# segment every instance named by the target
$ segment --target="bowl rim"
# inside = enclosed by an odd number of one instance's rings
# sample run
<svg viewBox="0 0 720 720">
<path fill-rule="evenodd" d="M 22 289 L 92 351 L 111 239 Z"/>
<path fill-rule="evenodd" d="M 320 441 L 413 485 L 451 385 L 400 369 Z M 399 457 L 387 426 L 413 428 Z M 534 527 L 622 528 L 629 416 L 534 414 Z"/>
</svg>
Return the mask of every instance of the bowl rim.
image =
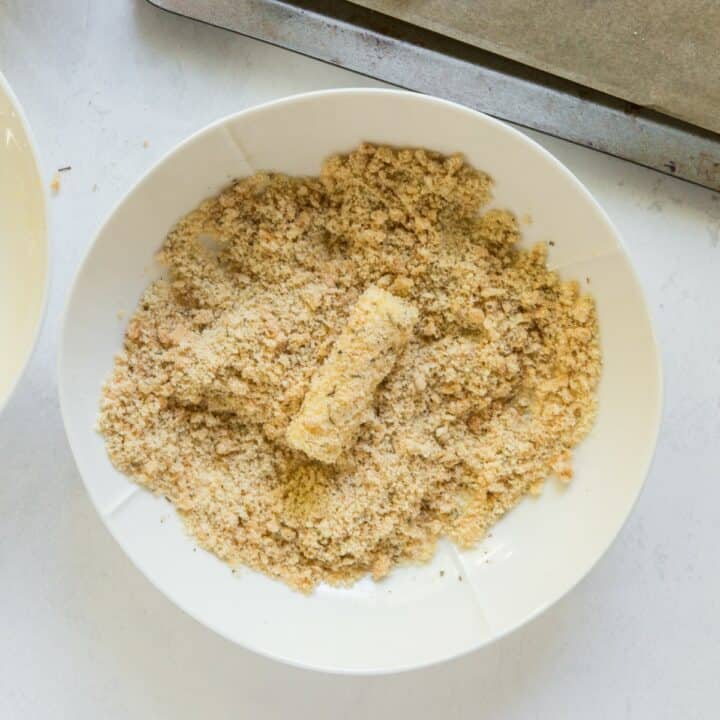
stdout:
<svg viewBox="0 0 720 720">
<path fill-rule="evenodd" d="M 523 627 L 545 612 L 585 580 L 620 534 L 630 518 L 645 487 L 653 462 L 663 414 L 664 386 L 661 353 L 644 289 L 622 242 L 620 234 L 604 209 L 579 179 L 559 160 L 536 141 L 509 124 L 481 112 L 452 101 L 401 89 L 400 88 L 336 88 L 298 93 L 255 105 L 224 116 L 202 127 L 174 146 L 147 169 L 129 188 L 107 214 L 85 251 L 73 277 L 60 321 L 59 346 L 57 361 L 58 394 L 65 433 L 74 456 L 76 452 L 70 435 L 66 408 L 67 402 L 63 383 L 66 327 L 78 279 L 83 272 L 97 242 L 116 213 L 132 194 L 139 190 L 152 174 L 170 158 L 200 137 L 239 118 L 286 105 L 326 96 L 361 95 L 412 96 L 428 103 L 442 106 L 473 115 L 478 120 L 492 125 L 513 136 L 535 152 L 540 152 L 554 167 L 571 180 L 574 187 L 590 201 L 616 241 L 616 252 L 621 254 L 638 289 L 639 303 L 647 320 L 655 363 L 654 371 L 657 390 L 657 397 L 652 420 L 652 442 L 648 444 L 640 483 L 617 530 L 587 566 L 571 584 L 536 608 L 516 624 L 490 637 L 471 644 L 463 650 L 443 655 L 421 663 L 363 668 L 318 665 L 264 649 L 230 636 L 214 622 L 200 617 L 159 586 L 140 561 L 129 552 L 96 503 L 83 473 L 78 470 L 87 493 L 103 524 L 131 562 L 151 584 L 157 590 L 184 613 L 233 644 L 264 657 L 301 669 L 335 675 L 362 676 L 390 675 L 428 668 L 469 655 L 502 639 Z"/>
<path fill-rule="evenodd" d="M 51 288 L 52 248 L 49 236 L 48 221 L 48 208 L 47 195 L 42 178 L 38 147 L 27 117 L 19 100 L 2 72 L 0 70 L 0 94 L 4 94 L 9 100 L 23 130 L 30 154 L 40 186 L 43 228 L 44 261 L 42 294 L 39 311 L 35 320 L 35 325 L 31 342 L 26 349 L 23 361 L 9 385 L 4 396 L 0 396 L 0 417 L 14 396 L 36 351 L 38 343 L 46 322 Z"/>
</svg>

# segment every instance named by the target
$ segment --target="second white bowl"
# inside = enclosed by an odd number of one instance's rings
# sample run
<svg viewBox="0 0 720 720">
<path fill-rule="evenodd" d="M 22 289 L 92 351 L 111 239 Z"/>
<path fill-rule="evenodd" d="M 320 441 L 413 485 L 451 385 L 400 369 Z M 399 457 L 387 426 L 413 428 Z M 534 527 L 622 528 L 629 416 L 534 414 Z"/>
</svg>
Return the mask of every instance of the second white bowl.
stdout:
<svg viewBox="0 0 720 720">
<path fill-rule="evenodd" d="M 4 78 L 0 73 L 0 412 L 17 384 L 37 339 L 45 305 L 48 281 L 48 247 L 46 225 L 45 196 L 30 130 L 19 104 Z"/>
</svg>

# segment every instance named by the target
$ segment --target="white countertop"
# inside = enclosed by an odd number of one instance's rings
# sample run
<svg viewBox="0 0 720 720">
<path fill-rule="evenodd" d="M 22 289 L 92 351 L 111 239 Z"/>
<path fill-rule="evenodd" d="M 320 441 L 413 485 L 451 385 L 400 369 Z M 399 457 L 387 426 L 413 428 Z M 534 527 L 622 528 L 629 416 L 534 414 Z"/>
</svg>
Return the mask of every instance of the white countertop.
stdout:
<svg viewBox="0 0 720 720">
<path fill-rule="evenodd" d="M 56 168 L 71 165 L 49 207 L 54 261 L 49 311 L 40 342 L 26 375 L 0 422 L 0 719 L 232 718 L 391 718 L 649 718 L 711 718 L 720 707 L 720 575 L 717 557 L 720 523 L 720 195 L 564 142 L 532 134 L 586 183 L 617 225 L 647 293 L 663 354 L 666 393 L 664 418 L 656 458 L 642 497 L 622 534 L 589 577 L 556 606 L 515 634 L 465 658 L 431 669 L 383 678 L 334 677 L 293 669 L 251 654 L 214 635 L 170 604 L 131 564 L 105 530 L 87 498 L 63 432 L 56 391 L 55 356 L 59 320 L 72 276 L 101 221 L 137 177 L 178 141 L 214 119 L 265 100 L 311 89 L 381 84 L 233 34 L 162 13 L 141 0 L 0 0 L 0 67 L 23 104 L 39 146 L 43 172 L 48 184 Z"/>
</svg>

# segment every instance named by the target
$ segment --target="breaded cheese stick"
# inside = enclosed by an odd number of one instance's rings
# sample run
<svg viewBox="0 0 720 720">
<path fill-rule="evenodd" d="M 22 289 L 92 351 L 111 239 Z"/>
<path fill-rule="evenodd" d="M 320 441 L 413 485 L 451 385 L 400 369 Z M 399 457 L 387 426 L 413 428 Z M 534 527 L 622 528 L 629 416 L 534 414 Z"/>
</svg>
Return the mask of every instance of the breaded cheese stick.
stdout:
<svg viewBox="0 0 720 720">
<path fill-rule="evenodd" d="M 289 425 L 286 435 L 289 446 L 304 452 L 310 457 L 326 463 L 333 463 L 354 440 L 359 426 L 366 418 L 378 385 L 391 370 L 399 354 L 410 339 L 418 314 L 414 306 L 375 286 L 371 286 L 360 297 L 350 313 L 347 324 L 338 338 L 325 362 L 316 370 L 299 412 Z"/>
</svg>

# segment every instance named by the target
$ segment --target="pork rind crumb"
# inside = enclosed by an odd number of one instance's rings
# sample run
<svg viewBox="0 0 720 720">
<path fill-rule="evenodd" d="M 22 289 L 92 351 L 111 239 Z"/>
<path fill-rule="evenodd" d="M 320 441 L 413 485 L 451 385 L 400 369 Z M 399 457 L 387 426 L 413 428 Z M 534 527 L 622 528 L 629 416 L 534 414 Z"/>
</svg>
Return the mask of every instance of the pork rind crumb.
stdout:
<svg viewBox="0 0 720 720">
<path fill-rule="evenodd" d="M 185 217 L 168 235 L 160 255 L 168 276 L 150 285 L 129 323 L 123 350 L 104 389 L 99 424 L 112 462 L 137 482 L 172 501 L 197 542 L 234 566 L 244 564 L 308 593 L 320 582 L 344 586 L 369 573 L 378 580 L 400 563 L 428 561 L 442 535 L 466 549 L 475 545 L 495 522 L 528 493 L 538 493 L 551 475 L 568 482 L 572 475 L 572 449 L 588 434 L 594 420 L 601 363 L 595 303 L 573 282 L 562 282 L 546 265 L 545 245 L 521 251 L 519 226 L 510 211 L 489 208 L 492 180 L 456 156 L 365 144 L 348 155 L 329 158 L 318 178 L 297 178 L 263 173 L 238 181 Z M 413 311 L 403 342 L 393 345 L 392 362 L 366 388 L 362 421 L 335 443 L 323 462 L 288 444 L 288 427 L 300 412 L 315 376 L 334 352 L 363 293 L 374 287 Z"/>
</svg>

